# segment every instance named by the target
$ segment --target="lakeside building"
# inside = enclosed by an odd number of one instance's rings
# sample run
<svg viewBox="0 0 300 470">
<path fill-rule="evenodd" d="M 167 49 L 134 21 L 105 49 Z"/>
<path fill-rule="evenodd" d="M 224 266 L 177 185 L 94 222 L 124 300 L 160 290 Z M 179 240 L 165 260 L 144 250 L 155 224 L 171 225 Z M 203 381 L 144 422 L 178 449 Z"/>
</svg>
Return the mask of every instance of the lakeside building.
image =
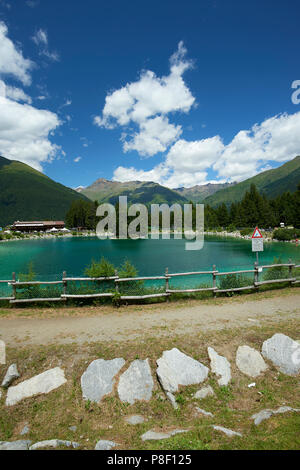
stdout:
<svg viewBox="0 0 300 470">
<path fill-rule="evenodd" d="M 65 228 L 65 223 L 62 221 L 16 221 L 11 227 L 12 231 L 27 232 L 42 231 L 44 232 L 52 230 L 53 232 L 53 229 L 57 230 L 61 230 Z"/>
</svg>

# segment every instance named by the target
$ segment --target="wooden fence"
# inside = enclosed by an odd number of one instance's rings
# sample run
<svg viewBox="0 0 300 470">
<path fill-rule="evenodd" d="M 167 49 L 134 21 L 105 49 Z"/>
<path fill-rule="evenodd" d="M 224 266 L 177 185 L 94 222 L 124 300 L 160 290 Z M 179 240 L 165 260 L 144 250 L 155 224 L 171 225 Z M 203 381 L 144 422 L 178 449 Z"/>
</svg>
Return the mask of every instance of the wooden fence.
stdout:
<svg viewBox="0 0 300 470">
<path fill-rule="evenodd" d="M 11 295 L 4 297 L 0 297 L 1 301 L 8 301 L 12 304 L 22 303 L 67 301 L 69 299 L 88 299 L 118 296 L 119 300 L 141 300 L 151 298 L 164 297 L 168 297 L 175 293 L 187 294 L 201 292 L 211 292 L 215 295 L 223 293 L 236 292 L 248 290 L 258 290 L 260 286 L 277 283 L 288 283 L 292 286 L 300 283 L 300 278 L 293 276 L 293 269 L 299 269 L 300 265 L 297 265 L 290 260 L 284 264 L 275 264 L 259 266 L 256 262 L 253 269 L 233 271 L 234 272 L 219 272 L 214 265 L 211 271 L 201 271 L 181 273 L 169 273 L 167 268 L 163 276 L 155 276 L 128 278 L 121 278 L 117 275 L 110 277 L 89 278 L 85 277 L 67 277 L 66 272 L 63 273 L 62 280 L 56 281 L 35 281 L 21 282 L 17 281 L 14 272 L 11 280 L 0 280 L 0 284 L 8 284 L 12 289 Z M 128 282 L 132 283 L 142 281 L 148 281 L 151 280 L 160 280 L 164 281 L 164 292 L 152 293 L 141 295 L 126 295 L 120 294 L 120 284 Z M 42 285 L 62 285 L 62 291 L 61 295 L 57 297 L 23 298 L 18 298 L 17 293 L 18 288 Z M 113 282 L 114 288 L 109 292 L 105 292 L 70 294 L 68 292 L 68 284 L 71 282 L 96 282 L 109 281 Z M 179 289 L 170 288 L 170 281 L 174 278 L 190 276 L 202 276 L 200 275 L 212 276 L 212 286 L 210 287 Z M 238 274 L 253 274 L 253 281 L 246 286 L 236 287 L 221 289 L 217 286 L 217 279 L 222 276 L 235 275 Z M 260 281 L 259 278 L 264 269 L 277 268 L 284 267 L 288 268 L 288 277 L 278 279 L 271 279 Z"/>
</svg>

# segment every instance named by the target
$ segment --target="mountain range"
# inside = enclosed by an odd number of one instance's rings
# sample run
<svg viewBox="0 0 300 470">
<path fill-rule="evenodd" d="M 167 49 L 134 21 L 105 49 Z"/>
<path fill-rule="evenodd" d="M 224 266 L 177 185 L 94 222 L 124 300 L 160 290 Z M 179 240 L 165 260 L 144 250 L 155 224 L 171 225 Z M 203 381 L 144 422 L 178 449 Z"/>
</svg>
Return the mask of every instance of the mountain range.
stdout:
<svg viewBox="0 0 300 470">
<path fill-rule="evenodd" d="M 115 204 L 120 196 L 128 196 L 128 204 L 137 203 L 150 204 L 155 203 L 160 204 L 165 203 L 171 205 L 175 203 L 184 204 L 190 201 L 207 204 L 215 207 L 222 203 L 228 204 L 241 200 L 245 192 L 249 189 L 251 184 L 255 184 L 259 192 L 270 198 L 273 198 L 287 191 L 294 192 L 300 181 L 300 155 L 292 160 L 275 169 L 268 170 L 239 183 L 211 184 L 199 185 L 189 188 L 178 188 L 173 190 L 153 182 L 130 181 L 121 183 L 107 180 L 102 178 L 85 188 L 81 186 L 74 190 L 54 181 L 42 173 L 23 163 L 0 157 L 0 226 L 5 226 L 17 220 L 64 220 L 71 203 L 75 200 L 90 200 Z"/>
</svg>

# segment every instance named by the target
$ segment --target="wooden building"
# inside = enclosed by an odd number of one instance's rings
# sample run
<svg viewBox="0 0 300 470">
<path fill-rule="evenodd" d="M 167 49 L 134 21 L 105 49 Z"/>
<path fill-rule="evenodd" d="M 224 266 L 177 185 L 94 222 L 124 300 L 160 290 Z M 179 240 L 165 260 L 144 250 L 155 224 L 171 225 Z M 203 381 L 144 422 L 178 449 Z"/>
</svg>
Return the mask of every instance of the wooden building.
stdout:
<svg viewBox="0 0 300 470">
<path fill-rule="evenodd" d="M 41 232 L 49 231 L 54 229 L 59 230 L 61 230 L 65 228 L 65 223 L 62 221 L 28 221 L 30 222 L 24 221 L 16 221 L 11 227 L 12 231 L 26 232 L 43 231 Z"/>
</svg>

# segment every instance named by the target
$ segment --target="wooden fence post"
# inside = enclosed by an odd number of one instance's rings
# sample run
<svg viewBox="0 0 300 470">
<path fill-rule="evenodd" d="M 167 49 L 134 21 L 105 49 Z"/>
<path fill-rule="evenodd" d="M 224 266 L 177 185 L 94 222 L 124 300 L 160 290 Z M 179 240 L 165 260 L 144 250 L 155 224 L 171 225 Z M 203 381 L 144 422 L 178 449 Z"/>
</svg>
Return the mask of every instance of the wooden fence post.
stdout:
<svg viewBox="0 0 300 470">
<path fill-rule="evenodd" d="M 12 287 L 14 300 L 16 300 L 16 284 L 15 286 L 16 278 L 16 274 L 14 271 L 12 274 L 12 280 L 13 282 Z"/>
<path fill-rule="evenodd" d="M 217 288 L 216 279 L 216 275 L 215 273 L 216 269 L 216 265 L 213 265 L 213 288 L 215 289 Z M 214 298 L 216 298 L 216 290 L 214 290 L 213 293 Z"/>
<path fill-rule="evenodd" d="M 168 268 L 166 268 L 165 271 L 166 281 L 165 286 L 165 290 L 167 294 L 169 292 L 167 292 L 169 289 L 169 285 Z M 167 296 L 167 301 L 169 301 L 169 296 Z"/>
<path fill-rule="evenodd" d="M 116 282 L 117 280 L 115 279 L 115 289 L 118 294 L 119 292 L 119 284 L 120 283 Z M 118 276 L 118 272 L 119 271 L 115 270 L 115 275 L 118 279 L 119 278 Z"/>
<path fill-rule="evenodd" d="M 293 264 L 291 259 L 289 259 L 288 262 L 290 264 L 288 268 L 289 270 L 289 278 L 292 278 L 292 273 L 293 267 L 292 263 Z M 290 284 L 291 288 L 293 286 L 293 282 L 291 281 L 290 280 Z"/>
<path fill-rule="evenodd" d="M 254 266 L 254 286 L 257 292 L 258 290 L 258 286 L 255 284 L 258 283 L 259 279 L 258 264 L 258 263 L 259 262 L 255 261 Z"/>
<path fill-rule="evenodd" d="M 67 293 L 67 286 L 66 275 L 66 271 L 64 271 L 63 274 L 63 279 L 62 277 L 63 285 L 63 294 L 66 295 Z"/>
</svg>

